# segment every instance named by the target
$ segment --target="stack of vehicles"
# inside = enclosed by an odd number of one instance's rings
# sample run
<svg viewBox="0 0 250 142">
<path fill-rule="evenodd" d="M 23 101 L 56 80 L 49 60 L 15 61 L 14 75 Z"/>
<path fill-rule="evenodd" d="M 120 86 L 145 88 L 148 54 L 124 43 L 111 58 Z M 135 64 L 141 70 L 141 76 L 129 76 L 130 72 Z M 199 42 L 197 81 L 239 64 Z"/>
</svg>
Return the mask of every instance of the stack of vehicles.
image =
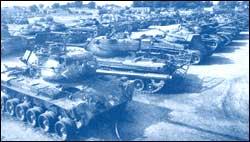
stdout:
<svg viewBox="0 0 250 142">
<path fill-rule="evenodd" d="M 158 29 L 166 33 L 165 36 L 171 42 L 175 43 L 177 42 L 177 38 L 181 38 L 182 36 L 186 36 L 189 34 L 195 35 L 196 36 L 198 40 L 196 40 L 196 45 L 188 44 L 190 45 L 188 48 L 199 51 L 197 52 L 199 53 L 194 55 L 194 58 L 198 60 L 192 63 L 196 64 L 200 64 L 215 52 L 219 49 L 222 48 L 231 43 L 231 42 L 243 29 L 247 27 L 247 20 L 240 18 L 235 14 L 236 15 L 228 14 L 222 14 L 218 16 L 213 16 L 205 14 L 204 13 L 203 17 L 195 16 L 196 18 L 195 19 L 184 17 L 186 18 L 182 19 L 183 23 L 179 24 L 174 24 L 180 26 L 175 26 L 177 28 L 169 28 L 174 26 L 174 25 L 162 26 L 151 26 L 148 28 L 153 29 Z M 197 44 L 198 44 L 200 45 L 198 47 Z"/>
<path fill-rule="evenodd" d="M 57 23 L 51 17 L 47 18 L 42 18 L 34 24 L 27 27 L 26 32 L 23 32 L 24 35 L 35 37 L 35 44 L 40 44 L 39 48 L 46 45 L 45 42 L 59 42 L 65 45 L 78 45 L 93 53 L 102 64 L 104 69 L 109 67 L 104 62 L 108 64 L 119 64 L 121 69 L 123 62 L 127 62 L 128 60 L 133 64 L 138 61 L 145 62 L 149 64 L 159 63 L 168 64 L 167 66 L 175 66 L 176 70 L 190 64 L 200 64 L 215 52 L 219 48 L 229 44 L 232 40 L 242 29 L 245 25 L 242 18 L 240 20 L 236 20 L 239 15 L 221 14 L 218 16 L 208 13 L 196 13 L 183 17 L 177 12 L 172 17 L 168 15 L 168 19 L 153 13 L 150 17 L 144 16 L 143 21 L 138 21 L 139 17 L 130 16 L 134 20 L 125 22 L 123 18 L 116 15 L 108 14 L 104 15 L 99 19 L 83 19 L 76 25 L 69 27 L 65 27 L 65 25 Z M 145 84 L 154 84 L 155 81 L 144 81 L 141 78 L 139 86 L 144 86 L 137 90 L 146 90 L 142 88 L 156 88 L 148 92 L 156 92 L 162 87 L 149 87 Z M 176 22 L 184 22 L 180 24 L 175 24 L 167 25 Z M 159 70 L 158 71 L 154 71 L 154 73 L 165 73 Z M 170 73 L 166 70 L 166 74 L 171 75 L 174 71 Z M 158 64 L 156 68 L 162 68 Z M 173 20 L 177 15 L 177 19 Z M 140 65 L 144 67 L 147 65 Z M 157 82 L 163 82 L 158 80 Z M 159 80 L 164 80 L 163 78 Z"/>
<path fill-rule="evenodd" d="M 48 132 L 55 132 L 64 139 L 70 138 L 80 130 L 85 127 L 96 117 L 108 112 L 120 113 L 131 99 L 134 91 L 142 93 L 155 93 L 166 87 L 169 80 L 182 76 L 186 74 L 190 64 L 200 64 L 210 56 L 217 50 L 229 44 L 244 28 L 248 26 L 248 20 L 244 14 L 240 13 L 212 13 L 199 12 L 184 16 L 175 11 L 173 15 L 169 14 L 165 15 L 154 14 L 142 15 L 140 16 L 126 13 L 128 17 L 117 16 L 112 16 L 112 14 L 100 15 L 100 19 L 82 19 L 72 26 L 67 26 L 61 23 L 55 22 L 52 17 L 42 18 L 38 21 L 23 28 L 18 36 L 13 36 L 9 34 L 7 25 L 1 24 L 1 56 L 9 52 L 16 52 L 19 48 L 22 52 L 26 51 L 21 59 L 23 66 L 19 67 L 6 67 L 5 71 L 1 72 L 1 108 L 2 112 L 6 113 L 30 124 L 34 127 L 39 127 Z"/>
</svg>

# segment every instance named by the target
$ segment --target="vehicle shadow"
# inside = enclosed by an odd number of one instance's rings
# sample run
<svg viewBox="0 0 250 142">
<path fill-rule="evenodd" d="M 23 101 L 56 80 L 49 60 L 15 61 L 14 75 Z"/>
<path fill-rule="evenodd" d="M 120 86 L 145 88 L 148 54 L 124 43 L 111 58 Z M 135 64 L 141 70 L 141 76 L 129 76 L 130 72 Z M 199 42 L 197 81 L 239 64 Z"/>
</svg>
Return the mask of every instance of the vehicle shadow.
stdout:
<svg viewBox="0 0 250 142">
<path fill-rule="evenodd" d="M 249 34 L 245 33 L 244 34 L 240 34 L 235 37 L 236 40 L 242 40 L 243 39 L 244 40 L 249 39 Z"/>
<path fill-rule="evenodd" d="M 217 136 L 229 138 L 227 139 L 235 140 L 244 141 L 247 139 L 243 138 L 236 136 L 231 135 L 222 133 L 207 129 L 202 128 L 198 126 L 194 126 L 190 124 L 185 123 L 171 120 L 172 119 L 168 119 L 167 122 L 172 124 L 184 127 L 191 129 L 192 129 L 203 132 Z"/>
<path fill-rule="evenodd" d="M 223 48 L 216 49 L 215 53 L 231 53 L 236 51 L 234 50 L 241 49 L 239 47 L 231 46 L 227 46 L 225 47 L 221 47 Z"/>
<path fill-rule="evenodd" d="M 234 63 L 233 60 L 230 59 L 225 57 L 214 55 L 213 55 L 209 57 L 203 61 L 202 65 L 212 65 L 219 64 L 217 65 L 226 64 L 233 64 Z"/>
<path fill-rule="evenodd" d="M 170 80 L 167 80 L 165 85 L 164 88 L 158 93 L 165 94 L 175 94 L 188 93 L 192 93 L 196 92 L 197 93 L 201 91 L 202 87 L 202 80 L 197 76 L 193 74 L 187 74 L 186 76 L 182 77 L 176 77 Z"/>
<path fill-rule="evenodd" d="M 244 140 L 244 139 L 233 135 L 221 133 L 214 130 L 208 129 L 201 126 L 196 126 L 192 123 L 182 122 L 177 120 L 173 120 L 171 114 L 172 110 L 166 107 L 162 107 L 150 104 L 147 104 L 135 101 L 131 101 L 128 105 L 125 111 L 119 115 L 119 120 L 117 123 L 117 131 L 119 135 L 119 139 L 114 136 L 114 131 L 115 131 L 113 127 L 107 127 L 112 126 L 114 122 L 114 118 L 112 119 L 97 119 L 90 125 L 94 125 L 91 127 L 89 127 L 87 131 L 80 133 L 81 136 L 77 140 L 83 140 L 83 135 L 85 140 L 109 140 L 116 141 L 120 140 L 125 141 L 140 140 L 151 139 L 145 136 L 145 130 L 151 126 L 163 122 L 175 125 L 176 126 L 194 130 L 212 135 L 216 137 L 224 137 L 228 139 L 237 140 Z M 114 116 L 115 118 L 118 116 Z"/>
<path fill-rule="evenodd" d="M 186 76 L 182 77 L 177 77 L 171 80 L 166 81 L 166 84 L 162 90 L 160 90 L 159 94 L 167 94 L 182 95 L 186 93 L 200 93 L 208 89 L 210 89 L 218 85 L 224 81 L 224 79 L 220 78 L 216 78 L 208 77 L 200 78 L 196 75 L 192 74 L 187 74 Z"/>
<path fill-rule="evenodd" d="M 246 42 L 239 42 L 234 40 L 227 46 L 243 46 L 247 44 Z"/>
<path fill-rule="evenodd" d="M 152 123 L 156 123 L 165 120 L 169 117 L 168 114 L 172 111 L 168 109 L 152 105 L 150 105 L 135 101 L 131 101 L 127 106 L 126 109 L 118 114 L 110 114 L 103 116 L 98 117 L 91 121 L 89 125 L 84 129 L 81 130 L 74 140 L 95 140 L 104 141 L 108 140 L 112 141 L 127 140 L 132 140 L 143 137 L 144 131 L 147 127 L 149 127 Z M 120 136 L 117 136 L 117 132 L 118 134 Z M 117 127 L 114 126 L 117 125 Z"/>
<path fill-rule="evenodd" d="M 123 113 L 121 118 L 118 124 L 118 129 L 120 137 L 120 140 L 126 141 L 139 139 L 143 139 L 144 135 L 145 129 L 149 127 L 153 124 L 165 121 L 171 117 L 170 115 L 171 109 L 164 107 L 157 106 L 155 105 L 147 104 L 135 101 L 132 101 L 128 106 L 125 113 Z"/>
</svg>

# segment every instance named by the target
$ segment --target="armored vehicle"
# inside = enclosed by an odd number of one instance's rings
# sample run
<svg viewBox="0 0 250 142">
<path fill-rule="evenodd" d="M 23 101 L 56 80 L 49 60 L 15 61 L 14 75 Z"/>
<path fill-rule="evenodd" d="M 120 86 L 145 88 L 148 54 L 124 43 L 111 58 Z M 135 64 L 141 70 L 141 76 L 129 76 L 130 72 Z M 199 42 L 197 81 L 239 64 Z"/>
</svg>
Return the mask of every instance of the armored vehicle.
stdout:
<svg viewBox="0 0 250 142">
<path fill-rule="evenodd" d="M 13 54 L 24 53 L 26 49 L 30 46 L 31 42 L 31 40 L 25 36 L 21 35 L 14 35 L 12 31 L 12 33 L 9 32 L 9 29 L 7 25 L 5 24 L 1 24 L 1 57 Z"/>
<path fill-rule="evenodd" d="M 133 90 L 133 82 L 123 79 L 106 75 L 97 74 L 96 61 L 86 52 L 74 52 L 78 50 L 70 49 L 66 49 L 58 48 L 58 46 L 51 46 L 47 53 L 45 52 L 31 51 L 27 50 L 21 60 L 25 65 L 18 67 L 6 67 L 6 70 L 1 72 L 1 111 L 17 118 L 22 121 L 25 121 L 33 127 L 39 127 L 46 132 L 56 132 L 63 140 L 70 139 L 77 133 L 79 129 L 86 127 L 94 118 L 108 112 L 117 113 L 121 111 L 132 98 Z"/>
<path fill-rule="evenodd" d="M 221 15 L 213 17 L 213 18 L 218 24 L 219 25 L 215 27 L 217 35 L 218 35 L 224 39 L 226 41 L 222 44 L 227 45 L 240 33 L 245 27 L 248 27 L 245 24 L 245 20 L 240 19 L 240 17 L 232 14 L 224 14 L 226 15 L 221 14 Z"/>
<path fill-rule="evenodd" d="M 28 45 L 29 47 L 29 40 L 23 37 L 17 36 L 11 36 L 1 39 L 1 55 L 2 57 L 5 56 L 13 54 L 16 54 L 24 52 L 26 49 Z"/>
<path fill-rule="evenodd" d="M 122 35 L 121 34 L 119 39 L 117 33 L 115 37 L 110 39 L 104 36 L 102 36 L 95 38 L 90 42 L 86 48 L 86 50 L 91 52 L 96 57 L 98 64 L 98 72 L 101 73 L 128 77 L 128 79 L 135 81 L 135 89 L 138 91 L 144 91 L 148 93 L 153 93 L 158 91 L 162 89 L 165 85 L 165 81 L 179 75 L 185 75 L 186 72 L 190 64 L 192 57 L 192 53 L 185 50 L 181 48 L 168 48 L 167 43 L 162 40 L 152 39 L 153 38 L 135 39 L 127 38 Z"/>
<path fill-rule="evenodd" d="M 114 46 L 110 46 L 110 43 L 106 43 L 102 41 L 103 49 L 99 50 L 98 51 L 99 47 L 94 39 L 87 45 L 86 49 L 78 46 L 66 46 L 61 43 L 48 43 L 47 47 L 40 48 L 35 52 L 40 57 L 39 61 L 47 60 L 48 57 L 52 55 L 56 55 L 60 56 L 64 55 L 67 50 L 68 54 L 81 53 L 81 54 L 88 53 L 95 67 L 95 73 L 101 75 L 108 75 L 125 78 L 129 80 L 135 84 L 135 90 L 150 93 L 154 93 L 162 89 L 165 85 L 165 81 L 174 77 L 186 75 L 185 74 L 189 66 L 192 55 L 184 50 L 171 49 L 166 50 L 164 54 L 159 54 L 158 47 L 154 48 L 149 48 L 146 40 L 143 44 L 145 48 L 139 49 L 137 42 L 134 43 L 126 41 L 120 41 L 116 44 L 111 43 Z M 55 77 L 64 79 L 63 75 L 67 72 L 62 72 L 59 76 Z M 45 72 L 43 76 L 47 76 L 52 73 Z M 123 46 L 125 48 L 126 45 L 126 49 L 122 49 Z M 133 50 L 133 47 L 138 49 Z M 67 76 L 73 76 L 72 74 Z M 86 60 L 84 59 L 78 59 L 81 60 Z M 72 73 L 76 71 L 71 71 Z M 55 76 L 49 78 L 54 78 Z M 77 73 L 74 74 L 78 75 Z"/>
<path fill-rule="evenodd" d="M 173 45 L 180 47 L 184 49 L 194 50 L 193 55 L 192 64 L 199 64 L 209 56 L 211 56 L 214 51 L 216 47 L 215 47 L 213 42 L 206 42 L 201 34 L 193 32 L 193 31 L 180 24 L 172 24 L 174 25 L 162 26 L 151 26 L 148 28 L 153 29 L 157 29 L 165 33 L 161 35 L 163 36 L 163 38 L 170 46 L 167 47 L 174 47 Z"/>
<path fill-rule="evenodd" d="M 1 39 L 5 38 L 10 36 L 9 29 L 7 25 L 5 24 L 1 24 Z"/>
<path fill-rule="evenodd" d="M 233 40 L 233 38 L 237 36 L 241 30 L 243 30 L 248 25 L 245 23 L 248 23 L 246 18 L 243 19 L 241 13 L 240 15 L 235 12 L 233 13 L 228 12 L 224 13 L 216 13 L 212 14 L 206 13 L 200 13 L 196 14 L 195 18 L 191 18 L 191 20 L 187 21 L 186 21 L 181 25 L 190 31 L 200 35 L 202 40 L 208 48 L 213 49 L 209 51 L 209 55 L 213 53 L 216 50 L 226 46 L 227 45 Z"/>
<path fill-rule="evenodd" d="M 230 24 L 233 24 L 232 20 L 229 24 L 228 22 L 222 23 L 218 23 L 217 21 L 212 20 L 208 21 L 204 21 L 199 23 L 196 23 L 196 27 L 195 25 L 189 25 L 189 27 L 194 27 L 194 31 L 202 36 L 203 41 L 207 44 L 207 45 L 212 46 L 214 45 L 215 49 L 217 48 L 224 47 L 224 46 L 229 44 L 232 40 L 239 32 L 238 27 Z M 198 24 L 200 25 L 197 25 Z"/>
<path fill-rule="evenodd" d="M 152 35 L 148 35 L 148 33 L 155 33 L 150 31 L 151 32 L 144 32 L 142 33 L 138 32 L 134 32 L 130 34 L 126 32 L 122 33 L 117 33 L 110 37 L 108 36 L 100 36 L 93 39 L 90 42 L 86 48 L 87 50 L 92 52 L 94 55 L 102 57 L 114 57 L 119 56 L 124 57 L 129 56 L 140 57 L 138 56 L 148 57 L 152 59 L 154 58 L 158 58 L 163 59 L 166 54 L 171 54 L 176 55 L 181 54 L 183 53 L 188 60 L 189 55 L 193 53 L 193 51 L 191 50 L 185 49 L 183 45 L 176 43 L 178 44 L 171 43 L 164 39 L 164 35 L 157 35 L 159 34 Z"/>
</svg>

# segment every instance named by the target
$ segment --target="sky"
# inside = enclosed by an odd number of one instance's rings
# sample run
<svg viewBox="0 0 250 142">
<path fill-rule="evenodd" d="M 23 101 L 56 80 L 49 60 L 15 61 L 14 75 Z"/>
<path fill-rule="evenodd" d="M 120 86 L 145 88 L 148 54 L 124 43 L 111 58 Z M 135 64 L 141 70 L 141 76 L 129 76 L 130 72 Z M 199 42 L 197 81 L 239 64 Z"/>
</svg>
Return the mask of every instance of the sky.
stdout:
<svg viewBox="0 0 250 142">
<path fill-rule="evenodd" d="M 56 2 L 60 3 L 61 4 L 65 4 L 69 2 L 73 2 L 71 1 L 1 1 L 1 7 L 5 7 L 20 6 L 29 6 L 35 4 L 44 4 L 45 6 L 49 6 L 55 3 Z M 121 6 L 129 6 L 131 5 L 133 1 L 95 1 L 97 5 L 112 4 L 118 5 Z M 91 1 L 83 1 L 83 4 L 89 3 Z"/>
</svg>

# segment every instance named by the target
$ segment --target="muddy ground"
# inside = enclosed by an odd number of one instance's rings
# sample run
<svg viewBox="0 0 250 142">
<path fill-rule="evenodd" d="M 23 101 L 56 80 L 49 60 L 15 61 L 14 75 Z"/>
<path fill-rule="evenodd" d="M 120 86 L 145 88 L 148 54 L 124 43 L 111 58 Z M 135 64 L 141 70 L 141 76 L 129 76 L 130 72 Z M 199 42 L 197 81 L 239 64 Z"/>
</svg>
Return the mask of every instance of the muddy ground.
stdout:
<svg viewBox="0 0 250 142">
<path fill-rule="evenodd" d="M 97 119 L 90 127 L 88 131 L 81 131 L 75 138 L 75 140 L 167 140 L 171 141 L 176 140 L 182 141 L 195 140 L 249 140 L 249 37 L 249 32 L 243 32 L 228 46 L 214 54 L 202 65 L 191 66 L 185 79 L 168 82 L 164 90 L 157 94 L 135 94 L 133 100 L 128 106 L 122 116 L 121 120 L 117 123 L 106 119 Z M 44 134 L 39 128 L 35 129 L 28 126 L 24 123 L 16 120 L 5 115 L 1 115 L 1 140 L 61 140 L 55 136 Z M 7 61 L 4 58 L 1 63 L 1 70 L 4 64 L 13 65 L 19 63 L 13 58 Z M 115 131 L 114 123 L 117 125 L 117 131 Z"/>
</svg>

